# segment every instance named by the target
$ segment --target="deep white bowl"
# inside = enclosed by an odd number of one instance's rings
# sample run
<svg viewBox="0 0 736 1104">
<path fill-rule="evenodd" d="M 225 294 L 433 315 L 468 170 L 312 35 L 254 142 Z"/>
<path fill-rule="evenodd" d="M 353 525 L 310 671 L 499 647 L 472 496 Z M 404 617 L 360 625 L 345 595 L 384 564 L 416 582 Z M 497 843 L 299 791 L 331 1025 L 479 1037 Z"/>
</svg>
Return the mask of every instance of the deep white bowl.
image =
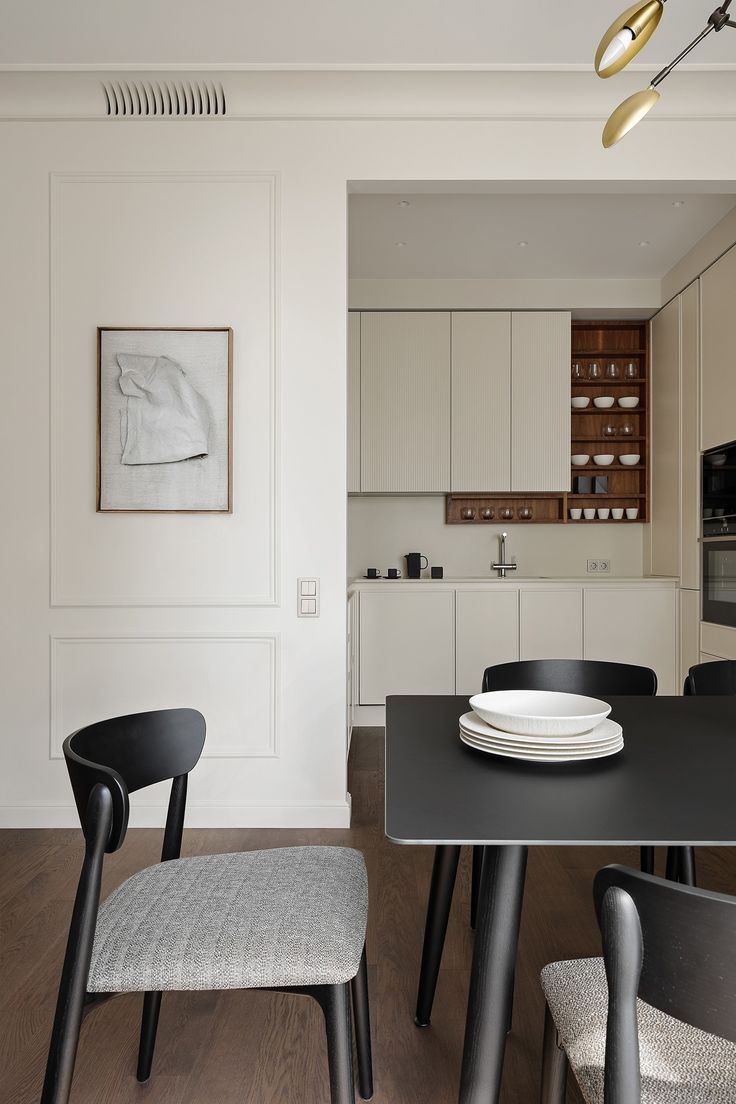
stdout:
<svg viewBox="0 0 736 1104">
<path fill-rule="evenodd" d="M 596 408 L 603 409 L 607 409 L 613 406 L 614 402 L 614 396 L 600 396 L 593 399 Z"/>
<path fill-rule="evenodd" d="M 572 465 L 577 466 L 583 466 L 589 463 L 590 457 L 588 454 L 572 454 L 571 459 Z"/>
<path fill-rule="evenodd" d="M 599 466 L 608 466 L 612 464 L 614 459 L 614 454 L 599 454 L 593 456 L 594 463 Z"/>
<path fill-rule="evenodd" d="M 576 396 L 571 398 L 571 404 L 573 409 L 585 409 L 590 403 L 590 396 Z"/>
<path fill-rule="evenodd" d="M 574 694 L 546 691 L 522 690 L 510 690 L 483 693 L 470 698 L 470 706 L 477 715 L 488 724 L 503 731 L 523 735 L 557 736 L 576 735 L 590 730 L 603 721 L 611 711 L 610 705 L 599 699 Z"/>
<path fill-rule="evenodd" d="M 625 409 L 632 409 L 638 406 L 639 402 L 639 398 L 635 396 L 627 396 L 618 398 L 618 406 Z"/>
<path fill-rule="evenodd" d="M 618 456 L 618 459 L 621 464 L 625 466 L 633 466 L 638 464 L 640 460 L 640 454 L 626 454 Z"/>
</svg>

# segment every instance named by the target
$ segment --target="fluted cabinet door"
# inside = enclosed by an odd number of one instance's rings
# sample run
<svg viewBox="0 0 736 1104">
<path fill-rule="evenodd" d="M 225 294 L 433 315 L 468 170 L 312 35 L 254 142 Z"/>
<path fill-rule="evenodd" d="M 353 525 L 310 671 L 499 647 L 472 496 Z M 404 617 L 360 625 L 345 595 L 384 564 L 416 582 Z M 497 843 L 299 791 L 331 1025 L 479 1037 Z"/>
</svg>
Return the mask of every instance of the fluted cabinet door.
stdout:
<svg viewBox="0 0 736 1104">
<path fill-rule="evenodd" d="M 348 316 L 347 343 L 347 401 L 348 413 L 347 436 L 347 479 L 348 493 L 361 491 L 360 474 L 360 441 L 361 437 L 360 422 L 360 360 L 361 356 L 360 343 L 361 317 L 360 312 L 350 312 Z"/>
<path fill-rule="evenodd" d="M 701 447 L 705 450 L 728 443 L 736 439 L 736 319 L 734 290 L 736 286 L 736 245 L 701 275 L 702 376 L 701 393 Z"/>
<path fill-rule="evenodd" d="M 540 491 L 570 491 L 570 394 L 571 312 L 529 312 L 512 313 L 511 432 L 511 491 L 517 493 Z"/>
<path fill-rule="evenodd" d="M 511 334 L 511 314 L 507 312 L 455 312 L 452 316 L 452 408 L 451 431 L 451 487 L 453 492 L 508 492 L 510 488 Z"/>
<path fill-rule="evenodd" d="M 403 312 L 362 312 L 361 320 L 361 491 L 371 493 L 447 493 L 450 488 L 450 312 Z"/>
</svg>

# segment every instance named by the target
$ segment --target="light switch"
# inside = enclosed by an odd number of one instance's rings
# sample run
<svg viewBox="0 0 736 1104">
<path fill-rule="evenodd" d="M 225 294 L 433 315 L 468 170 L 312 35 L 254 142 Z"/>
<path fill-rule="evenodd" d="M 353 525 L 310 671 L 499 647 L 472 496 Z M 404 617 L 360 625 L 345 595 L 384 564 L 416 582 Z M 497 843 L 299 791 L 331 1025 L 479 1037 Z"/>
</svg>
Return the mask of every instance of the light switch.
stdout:
<svg viewBox="0 0 736 1104">
<path fill-rule="evenodd" d="M 297 613 L 299 617 L 319 617 L 319 579 L 312 577 L 300 577 L 297 581 Z"/>
</svg>

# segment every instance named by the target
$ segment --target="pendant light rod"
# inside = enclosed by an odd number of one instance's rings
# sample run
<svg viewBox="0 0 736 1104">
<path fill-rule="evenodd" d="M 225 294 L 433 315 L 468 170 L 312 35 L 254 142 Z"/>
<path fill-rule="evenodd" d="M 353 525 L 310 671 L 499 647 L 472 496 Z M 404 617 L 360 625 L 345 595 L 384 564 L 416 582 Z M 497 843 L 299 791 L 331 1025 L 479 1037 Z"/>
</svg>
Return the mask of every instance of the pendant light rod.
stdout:
<svg viewBox="0 0 736 1104">
<path fill-rule="evenodd" d="M 714 25 L 709 23 L 691 43 L 682 50 L 680 54 L 654 77 L 651 82 L 651 86 L 655 87 L 665 79 L 675 67 L 715 29 Z"/>
</svg>

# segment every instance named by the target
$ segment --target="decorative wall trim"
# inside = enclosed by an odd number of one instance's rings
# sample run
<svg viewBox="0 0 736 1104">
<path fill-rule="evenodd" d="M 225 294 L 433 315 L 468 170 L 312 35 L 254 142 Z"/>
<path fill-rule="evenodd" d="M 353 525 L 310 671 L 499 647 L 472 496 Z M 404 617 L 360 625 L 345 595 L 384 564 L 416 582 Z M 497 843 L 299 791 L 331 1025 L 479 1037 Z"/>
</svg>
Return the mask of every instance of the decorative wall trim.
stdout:
<svg viewBox="0 0 736 1104">
<path fill-rule="evenodd" d="M 206 741 L 202 759 L 223 759 L 278 758 L 280 754 L 279 740 L 281 705 L 281 641 L 279 633 L 196 633 L 76 634 L 50 635 L 49 664 L 50 695 L 49 734 L 49 760 L 62 759 L 61 745 L 68 734 L 62 727 L 59 675 L 59 656 L 61 648 L 84 644 L 103 646 L 112 643 L 167 643 L 264 644 L 269 648 L 269 675 L 268 698 L 269 724 L 262 743 L 222 745 L 209 752 Z"/>
<path fill-rule="evenodd" d="M 49 176 L 49 366 L 50 510 L 49 590 L 51 607 L 129 607 L 212 606 L 274 607 L 280 605 L 280 521 L 281 515 L 280 424 L 281 418 L 279 336 L 280 301 L 279 260 L 280 254 L 280 178 L 278 173 L 212 172 L 109 172 L 61 173 L 51 172 Z M 270 291 L 269 412 L 270 439 L 269 452 L 269 588 L 265 594 L 233 594 L 224 598 L 205 594 L 153 600 L 140 596 L 124 601 L 101 594 L 89 595 L 83 600 L 63 593 L 59 583 L 59 574 L 56 556 L 58 515 L 59 396 L 58 375 L 60 360 L 59 344 L 61 267 L 61 246 L 59 238 L 59 209 L 61 188 L 76 183 L 122 183 L 265 183 L 269 190 L 270 249 L 268 278 Z"/>
</svg>

